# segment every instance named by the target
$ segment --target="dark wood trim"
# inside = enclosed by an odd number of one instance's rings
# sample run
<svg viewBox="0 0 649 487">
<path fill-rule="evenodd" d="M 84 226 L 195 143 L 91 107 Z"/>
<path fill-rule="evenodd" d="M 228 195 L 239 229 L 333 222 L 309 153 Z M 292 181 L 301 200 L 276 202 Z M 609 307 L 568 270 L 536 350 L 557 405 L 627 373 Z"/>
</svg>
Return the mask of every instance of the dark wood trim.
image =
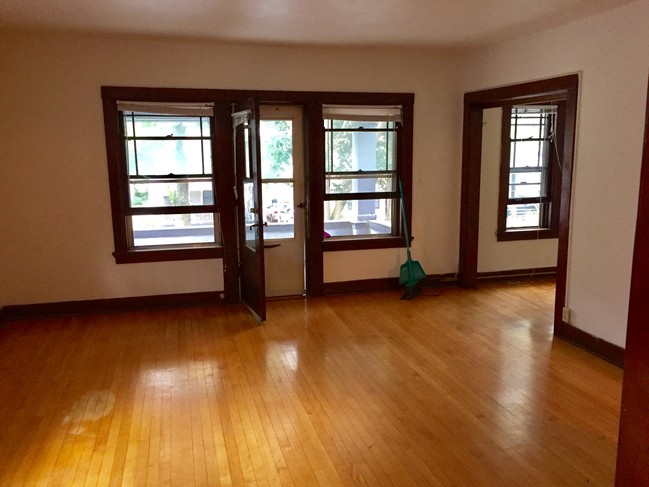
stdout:
<svg viewBox="0 0 649 487">
<path fill-rule="evenodd" d="M 531 99 L 534 102 L 551 101 L 565 99 L 566 90 L 577 89 L 579 81 L 579 77 L 576 73 L 552 78 L 533 81 L 465 93 L 464 102 L 473 105 L 479 105 L 483 108 L 488 108 L 500 106 L 506 101 L 513 103 L 521 103 Z"/>
<path fill-rule="evenodd" d="M 0 312 L 0 323 L 17 320 L 40 319 L 61 316 L 121 312 L 168 308 L 211 305 L 222 304 L 223 291 L 207 291 L 205 292 L 159 295 L 130 297 L 75 301 L 4 306 Z"/>
<path fill-rule="evenodd" d="M 649 485 L 649 442 L 647 433 L 649 429 L 649 417 L 647 406 L 649 402 L 649 318 L 649 245 L 649 86 L 647 92 L 644 137 L 638 209 L 632 271 L 626 344 L 625 370 L 623 383 L 620 428 L 618 447 L 616 477 L 616 487 L 632 487 Z"/>
<path fill-rule="evenodd" d="M 562 185 L 559 215 L 559 233 L 557 265 L 557 279 L 555 305 L 555 328 L 560 326 L 565 299 L 566 287 L 571 189 L 579 77 L 575 74 L 555 78 L 466 93 L 464 97 L 464 117 L 460 235 L 460 249 L 458 275 L 459 284 L 464 287 L 475 287 L 477 283 L 477 271 L 480 195 L 481 150 L 482 144 L 482 113 L 484 109 L 516 103 L 524 103 L 529 100 L 538 100 L 541 96 L 546 101 L 566 101 L 565 137 L 563 141 Z"/>
<path fill-rule="evenodd" d="M 314 296 L 322 295 L 324 279 L 323 248 L 322 242 L 324 231 L 324 196 L 325 162 L 324 126 L 322 116 L 322 105 L 320 101 L 306 103 L 304 107 L 305 169 L 305 187 L 307 207 L 306 222 L 305 265 L 306 294 Z"/>
<path fill-rule="evenodd" d="M 502 107 L 501 126 L 501 142 L 499 172 L 498 207 L 497 214 L 497 240 L 500 241 L 507 233 L 507 211 L 509 191 L 510 175 L 511 145 L 511 114 L 513 109 L 513 105 L 507 104 Z"/>
<path fill-rule="evenodd" d="M 412 190 L 412 182 L 413 166 L 412 162 L 413 142 L 413 104 L 404 104 L 402 111 L 402 123 L 397 133 L 398 146 L 400 150 L 397 166 L 399 173 L 399 178 L 402 184 L 405 212 L 405 216 L 410 235 L 412 235 L 412 203 L 413 199 Z M 399 216 L 393 220 L 400 222 L 398 229 L 392 228 L 393 235 L 400 236 L 403 241 L 405 247 L 405 234 L 403 230 L 403 225 L 400 209 L 398 204 L 391 209 Z"/>
<path fill-rule="evenodd" d="M 567 323 L 562 321 L 558 327 L 555 323 L 554 333 L 556 336 L 597 356 L 623 369 L 625 360 L 625 350 L 621 347 L 610 343 L 600 338 L 594 336 Z"/>
<path fill-rule="evenodd" d="M 574 150 L 575 141 L 578 97 L 578 88 L 575 86 L 567 91 L 567 96 L 565 107 L 564 129 L 560 135 L 562 142 L 562 153 L 561 192 L 558 230 L 559 228 L 557 263 L 557 278 L 555 296 L 555 310 L 554 319 L 555 327 L 562 322 L 562 312 L 565 305 L 567 286 L 567 278 L 570 220 Z"/>
<path fill-rule="evenodd" d="M 401 104 L 410 105 L 414 103 L 414 93 L 376 92 L 340 92 L 306 91 L 252 90 L 220 89 L 168 88 L 115 86 L 101 86 L 101 98 L 124 101 L 161 102 L 176 102 L 197 103 L 209 101 L 230 103 L 235 102 L 241 102 L 254 98 L 258 99 L 260 103 L 284 103 L 304 105 L 312 103 L 316 104 L 321 103 L 359 105 L 397 105 Z"/>
<path fill-rule="evenodd" d="M 239 301 L 239 278 L 236 209 L 234 194 L 235 176 L 233 167 L 231 162 L 222 165 L 213 163 L 221 169 L 216 171 L 213 181 L 220 224 L 223 250 L 223 266 L 225 303 L 235 303 Z M 233 161 L 234 156 L 232 142 L 233 138 L 232 129 L 231 105 L 226 102 L 215 103 L 212 151 L 212 161 Z"/>
<path fill-rule="evenodd" d="M 465 100 L 464 111 L 462 169 L 460 232 L 460 250 L 458 272 L 458 279 L 460 286 L 473 289 L 477 284 L 478 247 L 480 194 L 482 138 L 483 124 L 483 108 L 477 105 L 467 104 Z"/>
<path fill-rule="evenodd" d="M 5 324 L 10 321 L 9 313 L 7 311 L 6 307 L 2 307 L 1 309 L 0 307 L 0 327 L 1 327 Z"/>
<path fill-rule="evenodd" d="M 399 283 L 399 278 L 394 277 L 392 278 L 387 278 L 369 279 L 346 281 L 333 282 L 325 283 L 323 287 L 323 294 L 327 295 L 336 294 L 347 294 L 363 292 L 374 292 L 395 290 L 404 288 Z M 450 273 L 448 274 L 439 274 L 426 276 L 432 282 L 436 282 L 455 283 L 455 274 Z"/>
<path fill-rule="evenodd" d="M 557 267 L 542 267 L 540 268 L 533 268 L 519 269 L 485 272 L 478 272 L 477 278 L 481 280 L 491 279 L 522 278 L 531 278 L 537 276 L 545 278 L 553 276 L 556 276 Z"/>
</svg>

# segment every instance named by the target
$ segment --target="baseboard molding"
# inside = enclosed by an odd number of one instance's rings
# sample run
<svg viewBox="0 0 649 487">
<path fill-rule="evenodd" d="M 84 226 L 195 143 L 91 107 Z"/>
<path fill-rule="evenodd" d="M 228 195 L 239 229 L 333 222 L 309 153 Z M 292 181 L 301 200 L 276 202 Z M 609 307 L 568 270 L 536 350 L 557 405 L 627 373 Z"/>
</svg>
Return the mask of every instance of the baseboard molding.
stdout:
<svg viewBox="0 0 649 487">
<path fill-rule="evenodd" d="M 0 309 L 0 325 L 10 321 L 19 320 L 47 318 L 61 316 L 133 311 L 190 306 L 221 304 L 223 292 L 219 291 L 205 292 L 161 295 L 115 298 L 93 300 L 73 301 L 50 303 L 42 303 L 22 305 L 9 305 Z"/>
<path fill-rule="evenodd" d="M 477 278 L 481 280 L 492 279 L 492 280 L 514 278 L 529 278 L 538 276 L 539 277 L 549 277 L 556 276 L 557 268 L 556 266 L 554 267 L 532 268 L 487 272 L 481 272 L 477 273 Z"/>
<path fill-rule="evenodd" d="M 1 327 L 6 323 L 9 321 L 8 313 L 7 312 L 5 307 L 1 308 L 0 309 L 0 327 Z"/>
<path fill-rule="evenodd" d="M 560 326 L 555 326 L 554 335 L 591 353 L 619 367 L 624 368 L 624 348 L 618 346 L 608 342 L 600 338 L 596 337 L 563 321 Z"/>
<path fill-rule="evenodd" d="M 372 292 L 394 290 L 402 288 L 399 284 L 399 279 L 395 277 L 391 278 L 368 279 L 358 280 L 323 283 L 323 294 L 327 295 L 336 294 L 345 294 L 363 292 Z M 456 275 L 452 273 L 447 274 L 442 274 L 428 275 L 427 278 L 430 282 L 437 282 L 454 283 L 456 280 Z"/>
</svg>

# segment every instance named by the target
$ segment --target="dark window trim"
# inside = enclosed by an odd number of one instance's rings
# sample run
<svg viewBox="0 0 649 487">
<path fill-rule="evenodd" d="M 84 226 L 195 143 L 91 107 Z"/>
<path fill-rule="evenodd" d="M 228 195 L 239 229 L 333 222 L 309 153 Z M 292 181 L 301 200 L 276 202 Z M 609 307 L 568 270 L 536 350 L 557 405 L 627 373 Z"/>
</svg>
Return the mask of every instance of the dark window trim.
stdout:
<svg viewBox="0 0 649 487">
<path fill-rule="evenodd" d="M 528 97 L 514 104 L 504 104 L 503 109 L 501 131 L 501 153 L 498 208 L 497 241 L 509 241 L 558 238 L 559 230 L 559 216 L 561 189 L 561 172 L 557 166 L 557 156 L 555 151 L 550 151 L 548 165 L 548 172 L 550 180 L 547 196 L 518 201 L 522 204 L 543 202 L 542 214 L 540 218 L 541 228 L 508 229 L 506 225 L 507 217 L 507 206 L 511 204 L 508 193 L 510 173 L 511 125 L 511 113 L 514 105 L 531 105 L 543 103 L 551 103 L 557 105 L 556 128 L 556 144 L 559 151 L 559 160 L 563 159 L 563 132 L 565 128 L 566 104 L 566 94 L 552 96 Z"/>
<path fill-rule="evenodd" d="M 218 161 L 232 161 L 231 121 L 228 109 L 231 103 L 257 98 L 261 104 L 275 104 L 284 103 L 303 106 L 304 120 L 306 194 L 308 203 L 306 249 L 306 285 L 308 294 L 318 295 L 323 293 L 323 251 L 350 250 L 405 247 L 405 242 L 401 236 L 323 242 L 324 160 L 324 127 L 322 113 L 322 104 L 361 105 L 402 105 L 402 130 L 398 131 L 400 158 L 399 176 L 403 184 L 406 219 L 410 226 L 412 201 L 413 93 L 239 90 L 130 87 L 103 86 L 101 90 L 103 105 L 115 253 L 116 263 L 147 262 L 204 258 L 224 258 L 225 301 L 236 301 L 238 282 L 235 207 L 231 192 L 234 182 L 233 171 L 217 169 Z M 123 165 L 118 163 L 122 149 L 120 145 L 117 100 L 149 102 L 211 102 L 215 103 L 213 129 L 214 193 L 220 216 L 222 247 L 161 250 L 127 250 L 124 245 L 127 239 L 124 207 L 128 207 L 128 195 L 118 182 L 126 177 Z M 403 225 L 398 217 L 399 236 Z"/>
</svg>

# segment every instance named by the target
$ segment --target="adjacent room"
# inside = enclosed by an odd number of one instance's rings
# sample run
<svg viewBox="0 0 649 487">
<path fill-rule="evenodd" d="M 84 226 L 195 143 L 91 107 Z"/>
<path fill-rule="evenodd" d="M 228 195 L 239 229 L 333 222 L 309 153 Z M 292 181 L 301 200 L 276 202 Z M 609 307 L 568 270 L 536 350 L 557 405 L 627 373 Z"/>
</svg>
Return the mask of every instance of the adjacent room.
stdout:
<svg viewBox="0 0 649 487">
<path fill-rule="evenodd" d="M 643 422 L 632 414 L 647 396 L 642 381 L 645 315 L 633 304 L 648 301 L 641 258 L 644 202 L 641 189 L 649 72 L 649 0 L 454 1 L 312 2 L 105 2 L 90 8 L 82 1 L 0 0 L 0 412 L 0 485 L 427 485 L 450 486 L 649 485 Z"/>
</svg>

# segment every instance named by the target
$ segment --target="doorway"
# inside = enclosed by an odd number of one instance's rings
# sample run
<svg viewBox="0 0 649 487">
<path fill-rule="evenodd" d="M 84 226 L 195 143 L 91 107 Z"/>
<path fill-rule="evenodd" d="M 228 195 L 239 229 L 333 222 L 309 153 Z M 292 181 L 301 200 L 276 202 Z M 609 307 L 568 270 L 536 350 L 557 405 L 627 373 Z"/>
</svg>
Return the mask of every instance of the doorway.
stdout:
<svg viewBox="0 0 649 487">
<path fill-rule="evenodd" d="M 305 188 L 304 165 L 303 126 L 302 107 L 294 105 L 261 105 L 260 110 L 260 147 L 263 227 L 264 231 L 265 279 L 266 296 L 273 297 L 301 295 L 305 294 Z"/>
<path fill-rule="evenodd" d="M 542 102 L 564 101 L 566 106 L 565 125 L 562 132 L 563 140 L 562 146 L 563 156 L 561 167 L 561 192 L 558 213 L 558 241 L 554 322 L 554 333 L 560 336 L 564 335 L 567 324 L 563 322 L 563 310 L 566 299 L 566 292 L 570 207 L 571 198 L 573 154 L 575 135 L 579 78 L 577 74 L 468 93 L 464 97 L 463 160 L 460 229 L 460 247 L 458 271 L 458 281 L 461 286 L 469 288 L 476 287 L 477 283 L 479 221 L 480 209 L 480 191 L 482 156 L 482 138 L 484 109 L 515 104 L 523 104 L 527 101 Z"/>
</svg>

